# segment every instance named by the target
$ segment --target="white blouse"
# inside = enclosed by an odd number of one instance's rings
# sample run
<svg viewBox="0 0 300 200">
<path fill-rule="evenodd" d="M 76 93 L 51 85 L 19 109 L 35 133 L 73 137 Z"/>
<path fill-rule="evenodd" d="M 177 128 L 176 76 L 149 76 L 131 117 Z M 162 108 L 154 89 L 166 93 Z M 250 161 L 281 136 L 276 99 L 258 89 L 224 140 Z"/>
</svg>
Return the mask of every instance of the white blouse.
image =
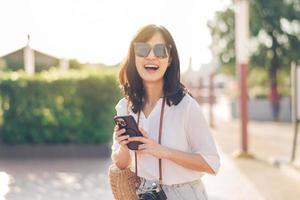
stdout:
<svg viewBox="0 0 300 200">
<path fill-rule="evenodd" d="M 199 105 L 194 98 L 187 94 L 186 94 L 178 105 L 169 107 L 166 103 L 164 113 L 161 145 L 186 152 L 195 153 L 201 155 L 214 171 L 216 174 L 220 166 L 220 160 L 214 140 Z M 200 179 L 205 173 L 185 168 L 169 160 L 162 159 L 162 183 L 169 185 L 182 183 Z M 147 118 L 145 116 L 143 112 L 141 112 L 139 126 L 143 128 L 149 135 L 153 139 L 158 140 L 160 113 L 163 98 L 160 98 L 156 103 L 153 109 Z M 158 158 L 150 155 L 139 155 L 137 160 L 138 166 L 138 176 L 151 180 L 159 180 L 159 169 Z M 115 107 L 118 115 L 127 115 L 127 101 L 124 97 L 118 103 Z M 130 169 L 135 172 L 134 152 L 130 150 L 131 162 Z M 112 146 L 112 151 L 118 151 L 119 145 L 115 140 Z M 137 114 L 134 114 L 129 107 L 129 114 L 133 116 L 137 122 Z"/>
</svg>

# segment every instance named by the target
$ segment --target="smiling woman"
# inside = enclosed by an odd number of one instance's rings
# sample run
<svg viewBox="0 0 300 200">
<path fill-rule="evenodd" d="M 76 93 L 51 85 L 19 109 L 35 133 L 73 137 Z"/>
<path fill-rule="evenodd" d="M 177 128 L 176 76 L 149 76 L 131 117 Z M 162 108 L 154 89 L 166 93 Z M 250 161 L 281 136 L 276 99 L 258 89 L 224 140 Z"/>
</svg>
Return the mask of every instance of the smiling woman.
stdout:
<svg viewBox="0 0 300 200">
<path fill-rule="evenodd" d="M 125 96 L 116 106 L 117 116 L 132 115 L 138 123 L 141 136 L 137 137 L 129 136 L 127 131 L 130 127 L 121 128 L 116 125 L 114 132 L 112 150 L 112 160 L 118 168 L 129 174 L 127 168 L 136 173 L 141 183 L 136 189 L 138 199 L 170 199 L 175 200 L 180 199 L 199 200 L 208 199 L 201 178 L 204 173 L 216 174 L 220 165 L 219 156 L 215 144 L 205 120 L 200 107 L 196 101 L 187 91 L 185 87 L 180 81 L 180 64 L 175 42 L 167 29 L 158 25 L 147 25 L 139 30 L 130 44 L 128 55 L 120 67 L 119 80 Z M 136 151 L 128 148 L 127 144 L 134 141 L 141 142 Z M 119 192 L 125 192 L 120 184 Z M 127 198 L 120 198 L 114 197 L 118 200 Z M 112 184 L 115 189 L 116 184 Z"/>
<path fill-rule="evenodd" d="M 135 37 L 132 41 L 129 49 L 128 56 L 120 66 L 119 79 L 125 93 L 133 104 L 132 108 L 135 113 L 140 110 L 144 100 L 143 98 L 147 98 L 145 91 L 153 87 L 159 85 L 159 90 L 155 90 L 162 92 L 163 89 L 167 97 L 166 100 L 169 105 L 178 103 L 184 95 L 184 87 L 180 82 L 180 65 L 176 45 L 168 30 L 161 26 L 150 25 L 139 30 Z M 156 68 L 156 70 L 152 70 L 151 68 Z M 154 102 L 148 102 L 153 104 Z"/>
</svg>

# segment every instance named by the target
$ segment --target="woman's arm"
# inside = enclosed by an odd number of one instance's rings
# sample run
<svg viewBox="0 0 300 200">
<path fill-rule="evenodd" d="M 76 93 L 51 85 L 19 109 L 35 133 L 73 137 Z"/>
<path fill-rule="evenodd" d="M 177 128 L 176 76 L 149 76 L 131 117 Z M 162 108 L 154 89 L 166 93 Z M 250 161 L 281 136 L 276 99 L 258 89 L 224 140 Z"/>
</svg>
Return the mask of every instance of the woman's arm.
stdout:
<svg viewBox="0 0 300 200">
<path fill-rule="evenodd" d="M 115 126 L 114 131 L 113 137 L 114 139 L 114 143 L 118 146 L 117 150 L 113 150 L 111 156 L 112 161 L 114 162 L 119 169 L 124 169 L 128 167 L 130 165 L 131 161 L 129 150 L 127 147 L 127 143 L 130 142 L 127 140 L 129 136 L 127 135 L 123 135 L 121 134 L 125 133 L 125 129 L 121 129 L 120 131 L 118 126 Z"/>
<path fill-rule="evenodd" d="M 189 153 L 178 150 L 167 148 L 163 154 L 164 155 L 162 158 L 170 160 L 176 163 L 177 164 L 189 169 L 206 172 L 208 173 L 215 174 L 214 170 L 210 167 L 201 155 L 194 153 Z"/>
<path fill-rule="evenodd" d="M 112 160 L 116 165 L 119 169 L 124 169 L 128 167 L 130 165 L 131 161 L 130 157 L 129 150 L 121 146 L 120 146 L 118 150 L 113 152 L 112 153 L 111 158 Z"/>
<path fill-rule="evenodd" d="M 214 174 L 215 172 L 207 163 L 204 159 L 200 154 L 183 152 L 183 151 L 173 149 L 163 146 L 159 144 L 154 140 L 149 137 L 145 130 L 140 127 L 140 130 L 144 137 L 131 137 L 127 140 L 132 141 L 139 141 L 145 144 L 139 145 L 138 155 L 139 154 L 149 154 L 158 158 L 171 160 L 172 161 L 186 168 L 199 171 L 210 173 Z"/>
</svg>

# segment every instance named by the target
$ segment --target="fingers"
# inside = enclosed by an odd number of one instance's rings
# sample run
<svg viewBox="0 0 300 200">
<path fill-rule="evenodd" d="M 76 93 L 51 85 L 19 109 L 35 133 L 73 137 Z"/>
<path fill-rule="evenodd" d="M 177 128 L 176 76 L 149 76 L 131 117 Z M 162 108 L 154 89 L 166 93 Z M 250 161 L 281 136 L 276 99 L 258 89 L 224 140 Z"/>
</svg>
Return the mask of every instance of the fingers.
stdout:
<svg viewBox="0 0 300 200">
<path fill-rule="evenodd" d="M 150 151 L 146 144 L 143 144 L 139 145 L 138 151 L 137 149 L 136 151 L 138 155 L 149 154 L 150 152 Z"/>
<path fill-rule="evenodd" d="M 142 133 L 143 137 L 129 137 L 129 135 L 122 135 L 127 132 L 126 131 L 123 127 L 121 130 L 117 124 L 114 128 L 114 138 L 116 142 L 123 146 L 126 146 L 129 142 L 134 141 L 136 141 L 144 143 L 149 142 L 149 136 L 147 132 L 141 127 L 139 127 L 140 132 Z M 145 146 L 141 146 L 143 147 L 138 147 L 141 148 L 142 151 L 143 150 L 147 147 Z"/>
<path fill-rule="evenodd" d="M 139 127 L 140 132 L 142 133 L 144 137 L 149 138 L 149 136 L 147 132 L 141 127 Z"/>
<path fill-rule="evenodd" d="M 141 144 L 138 146 L 138 150 L 143 150 L 147 148 L 147 145 L 145 144 Z"/>
<path fill-rule="evenodd" d="M 123 135 L 125 136 L 121 136 L 116 139 L 117 143 L 126 148 L 127 148 L 127 144 L 129 143 L 128 139 L 129 135 Z"/>
<path fill-rule="evenodd" d="M 119 127 L 120 126 L 116 125 L 115 124 L 114 131 L 118 131 L 119 129 Z"/>
<path fill-rule="evenodd" d="M 138 150 L 136 151 L 138 155 L 143 155 L 147 154 L 146 150 Z"/>
<path fill-rule="evenodd" d="M 149 138 L 141 137 L 131 137 L 127 139 L 130 141 L 136 141 L 144 143 L 147 143 L 148 139 Z"/>
<path fill-rule="evenodd" d="M 123 135 L 125 136 L 120 136 L 116 138 L 117 142 L 119 142 L 119 143 L 123 141 L 123 140 L 127 140 L 129 137 L 129 135 Z"/>
<path fill-rule="evenodd" d="M 114 140 L 119 144 L 123 146 L 125 146 L 130 142 L 128 141 L 129 135 L 122 135 L 127 132 L 126 131 L 125 129 L 119 129 L 118 125 L 117 128 L 115 125 L 114 131 L 115 129 L 114 134 Z"/>
<path fill-rule="evenodd" d="M 122 140 L 124 141 L 120 141 L 119 144 L 126 147 L 126 145 L 130 142 L 127 140 Z"/>
<path fill-rule="evenodd" d="M 115 137 L 118 137 L 125 133 L 127 131 L 124 129 L 119 129 L 121 130 L 116 130 L 115 133 Z"/>
</svg>

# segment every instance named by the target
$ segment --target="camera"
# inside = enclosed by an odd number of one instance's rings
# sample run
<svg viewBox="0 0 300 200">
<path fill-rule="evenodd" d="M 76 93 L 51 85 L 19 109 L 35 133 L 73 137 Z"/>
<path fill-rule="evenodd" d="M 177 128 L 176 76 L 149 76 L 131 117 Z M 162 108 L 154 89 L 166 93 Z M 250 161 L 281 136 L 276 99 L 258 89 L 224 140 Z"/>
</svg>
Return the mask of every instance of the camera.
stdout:
<svg viewBox="0 0 300 200">
<path fill-rule="evenodd" d="M 162 186 L 155 184 L 157 183 L 153 183 L 151 188 L 147 188 L 147 190 L 142 192 L 138 194 L 139 200 L 166 200 L 167 198 L 166 194 L 165 193 L 161 187 Z"/>
<path fill-rule="evenodd" d="M 127 126 L 126 122 L 123 120 L 125 119 L 119 118 L 117 119 L 116 120 L 116 124 L 120 126 L 120 127 L 124 127 Z"/>
</svg>

